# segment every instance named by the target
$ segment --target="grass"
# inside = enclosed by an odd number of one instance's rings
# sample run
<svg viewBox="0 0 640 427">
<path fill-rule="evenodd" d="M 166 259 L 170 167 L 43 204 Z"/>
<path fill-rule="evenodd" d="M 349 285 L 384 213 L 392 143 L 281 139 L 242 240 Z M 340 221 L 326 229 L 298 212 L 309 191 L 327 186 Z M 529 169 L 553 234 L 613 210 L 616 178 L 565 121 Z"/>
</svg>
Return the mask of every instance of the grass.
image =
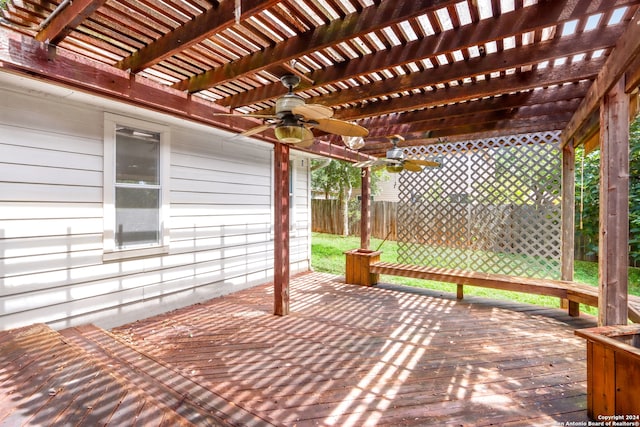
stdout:
<svg viewBox="0 0 640 427">
<path fill-rule="evenodd" d="M 313 233 L 312 244 L 312 268 L 316 271 L 324 272 L 344 276 L 345 258 L 344 252 L 361 246 L 359 237 L 330 235 L 331 234 Z M 558 298 L 470 286 L 466 286 L 464 295 L 472 295 L 496 299 L 503 299 L 549 307 L 559 307 L 559 302 Z M 381 281 L 388 283 L 400 284 L 450 293 L 456 293 L 456 285 L 446 283 L 392 276 L 382 276 Z M 593 262 L 575 261 L 574 280 L 583 283 L 594 286 L 598 286 L 598 264 Z M 382 250 L 381 261 L 392 262 L 397 262 L 398 242 L 381 240 L 373 238 L 369 248 Z M 629 268 L 629 294 L 640 295 L 640 268 Z M 581 311 L 592 314 L 597 314 L 596 308 L 581 305 Z"/>
</svg>

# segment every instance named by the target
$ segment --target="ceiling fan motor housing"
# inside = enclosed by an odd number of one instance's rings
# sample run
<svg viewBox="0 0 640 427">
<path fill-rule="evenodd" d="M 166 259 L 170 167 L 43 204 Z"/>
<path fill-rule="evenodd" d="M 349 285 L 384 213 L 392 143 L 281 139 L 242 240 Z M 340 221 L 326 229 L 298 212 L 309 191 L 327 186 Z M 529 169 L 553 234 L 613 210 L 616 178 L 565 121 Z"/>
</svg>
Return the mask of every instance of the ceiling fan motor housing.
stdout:
<svg viewBox="0 0 640 427">
<path fill-rule="evenodd" d="M 279 118 L 283 115 L 290 114 L 293 108 L 305 105 L 304 99 L 298 95 L 292 93 L 288 93 L 277 99 L 276 104 L 276 114 Z"/>
<path fill-rule="evenodd" d="M 387 159 L 401 160 L 404 159 L 405 155 L 403 150 L 402 149 L 397 147 L 393 147 L 393 148 L 387 151 L 386 156 Z"/>
</svg>

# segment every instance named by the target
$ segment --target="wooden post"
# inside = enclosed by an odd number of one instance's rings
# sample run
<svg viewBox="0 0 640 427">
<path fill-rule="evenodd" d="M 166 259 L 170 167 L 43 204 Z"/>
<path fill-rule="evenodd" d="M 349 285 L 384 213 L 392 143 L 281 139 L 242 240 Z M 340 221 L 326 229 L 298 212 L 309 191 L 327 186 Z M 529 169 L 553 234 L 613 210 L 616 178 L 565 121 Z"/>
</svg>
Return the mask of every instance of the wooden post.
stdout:
<svg viewBox="0 0 640 427">
<path fill-rule="evenodd" d="M 625 92 L 624 78 L 615 85 L 603 99 L 600 109 L 600 142 L 601 154 L 600 177 L 600 197 L 599 266 L 599 316 L 598 323 L 602 326 L 627 324 L 628 314 L 628 276 L 629 196 L 629 123 L 628 119 L 629 97 Z"/>
<path fill-rule="evenodd" d="M 573 281 L 574 263 L 575 210 L 575 149 L 572 143 L 568 143 L 563 149 L 562 154 L 562 197 L 561 250 L 561 280 Z M 580 315 L 580 304 L 574 301 L 562 300 L 561 306 L 568 309 L 569 315 L 576 317 Z"/>
<path fill-rule="evenodd" d="M 370 182 L 370 168 L 363 168 L 361 176 L 361 240 L 360 249 L 369 249 L 370 245 L 371 231 L 370 206 L 371 191 Z"/>
<path fill-rule="evenodd" d="M 289 314 L 289 280 L 290 276 L 289 243 L 290 204 L 289 199 L 289 146 L 276 141 L 274 148 L 274 190 L 275 194 L 274 207 L 274 314 L 282 316 Z"/>
</svg>

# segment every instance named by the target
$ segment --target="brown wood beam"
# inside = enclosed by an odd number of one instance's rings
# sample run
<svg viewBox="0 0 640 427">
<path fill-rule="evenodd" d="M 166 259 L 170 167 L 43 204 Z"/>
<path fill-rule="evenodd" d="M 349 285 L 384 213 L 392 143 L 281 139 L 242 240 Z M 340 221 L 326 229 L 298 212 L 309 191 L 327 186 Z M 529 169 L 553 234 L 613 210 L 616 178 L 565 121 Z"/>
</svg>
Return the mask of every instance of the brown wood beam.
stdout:
<svg viewBox="0 0 640 427">
<path fill-rule="evenodd" d="M 182 50 L 211 36 L 235 25 L 235 1 L 227 0 L 220 3 L 173 30 L 152 43 L 144 47 L 117 63 L 118 68 L 136 73 L 154 65 Z M 245 19 L 266 9 L 279 2 L 279 0 L 241 0 L 241 20 Z"/>
<path fill-rule="evenodd" d="M 458 28 L 454 31 L 446 31 L 421 39 L 340 63 L 328 68 L 315 71 L 307 75 L 314 84 L 301 83 L 297 90 L 305 90 L 339 82 L 351 78 L 368 75 L 372 72 L 408 64 L 424 58 L 431 58 L 437 55 L 472 46 L 478 46 L 490 41 L 504 38 L 557 24 L 578 17 L 576 12 L 592 14 L 605 12 L 630 2 L 622 1 L 591 3 L 587 9 L 578 10 L 572 9 L 575 5 L 565 1 L 555 1 L 553 2 L 543 2 L 533 6 L 519 9 L 491 20 L 485 20 Z M 282 95 L 283 91 L 281 83 L 277 82 L 224 99 L 219 103 L 234 108 L 264 102 Z M 605 30 L 607 39 L 612 34 L 619 35 L 622 31 L 621 26 Z M 612 46 L 616 41 L 596 41 L 597 45 Z M 586 50 L 594 50 L 597 48 L 579 43 Z M 598 38 L 587 33 L 580 35 L 589 38 Z M 334 105 L 323 100 L 319 99 L 324 105 Z M 396 89 L 404 86 L 397 84 Z M 514 51 L 504 52 L 509 55 Z M 456 67 L 463 63 L 455 63 Z"/>
<path fill-rule="evenodd" d="M 385 127 L 401 124 L 432 120 L 443 119 L 468 115 L 505 109 L 535 106 L 539 104 L 546 104 L 582 98 L 591 84 L 590 80 L 581 82 L 537 90 L 526 91 L 487 98 L 421 110 L 359 120 L 360 125 L 370 129 Z"/>
<path fill-rule="evenodd" d="M 341 41 L 364 35 L 377 29 L 387 27 L 455 2 L 454 0 L 421 0 L 416 1 L 397 3 L 393 2 L 384 2 L 379 5 L 366 8 L 361 12 L 353 13 L 342 19 L 335 20 L 294 37 L 283 41 L 237 60 L 175 84 L 173 86 L 178 89 L 190 92 L 196 92 L 231 81 L 246 73 L 253 73 L 263 70 L 276 63 L 288 62 L 303 56 L 336 44 Z"/>
<path fill-rule="evenodd" d="M 274 146 L 274 190 L 275 194 L 274 205 L 274 314 L 281 316 L 288 315 L 290 310 L 289 293 L 290 268 L 289 243 L 290 206 L 289 187 L 289 145 L 276 142 Z"/>
<path fill-rule="evenodd" d="M 258 125 L 259 121 L 239 115 L 235 117 L 216 117 L 212 113 L 216 112 L 227 113 L 227 109 L 216 104 L 156 83 L 146 78 L 134 75 L 113 67 L 85 58 L 61 48 L 39 42 L 30 37 L 4 28 L 0 28 L 0 71 L 16 74 L 80 90 L 84 92 L 171 115 L 179 118 L 225 130 L 239 133 Z M 354 161 L 367 160 L 363 155 L 339 145 L 324 141 L 317 141 L 312 147 L 303 151 L 343 160 Z M 274 142 L 275 138 L 262 135 L 256 137 L 269 142 Z"/>
<path fill-rule="evenodd" d="M 599 239 L 599 290 L 598 323 L 602 326 L 627 324 L 628 314 L 628 249 L 629 227 L 629 124 L 628 119 L 629 97 L 625 92 L 624 81 L 620 80 L 602 100 L 600 111 L 600 165 L 600 211 L 599 220 L 600 224 Z"/>
<path fill-rule="evenodd" d="M 517 75 L 511 75 L 499 78 L 482 81 L 476 83 L 450 87 L 436 90 L 417 95 L 406 96 L 369 104 L 356 108 L 347 109 L 336 112 L 336 117 L 345 120 L 355 120 L 379 115 L 395 113 L 422 108 L 433 107 L 443 104 L 461 102 L 473 99 L 539 88 L 581 80 L 587 80 L 595 77 L 604 62 L 603 58 L 599 59 L 568 64 L 544 69 L 538 69 Z"/>
<path fill-rule="evenodd" d="M 568 121 L 572 116 L 580 101 L 580 99 L 570 101 L 519 108 L 514 108 L 484 112 L 479 112 L 474 114 L 415 122 L 408 124 L 402 124 L 376 128 L 369 127 L 369 138 L 383 137 L 395 134 L 407 134 L 432 131 L 463 126 L 470 123 L 481 124 L 503 121 L 504 120 L 517 120 L 534 119 L 546 116 L 551 117 L 557 121 Z"/>
<path fill-rule="evenodd" d="M 605 48 L 612 46 L 622 31 L 623 27 L 606 27 L 602 31 L 578 34 L 573 36 L 553 39 L 547 42 L 529 45 L 463 61 L 455 62 L 449 65 L 408 74 L 396 78 L 382 80 L 332 93 L 310 98 L 306 102 L 313 103 L 320 103 L 331 106 L 362 102 L 369 99 L 378 98 L 395 94 L 402 91 L 409 91 L 439 84 L 462 80 L 467 77 L 493 73 L 539 63 L 559 57 L 571 57 L 577 54 Z"/>
<path fill-rule="evenodd" d="M 570 145 L 577 147 L 583 144 L 588 151 L 584 154 L 588 154 L 591 150 L 587 148 L 586 143 L 593 140 L 593 136 L 598 134 L 599 130 L 599 111 L 595 111 L 589 118 L 588 120 L 584 122 L 579 132 L 575 134 L 573 140 L 573 144 Z M 593 149 L 598 147 L 592 147 Z"/>
<path fill-rule="evenodd" d="M 61 41 L 72 31 L 76 28 L 89 16 L 105 3 L 107 0 L 74 0 L 69 3 L 42 28 L 38 32 L 35 36 L 36 40 L 56 45 Z"/>
<path fill-rule="evenodd" d="M 554 121 L 548 118 L 537 120 L 508 120 L 500 122 L 484 124 L 477 124 L 471 123 L 465 126 L 444 129 L 431 132 L 426 136 L 413 134 L 405 134 L 406 140 L 398 146 L 402 148 L 412 146 L 417 146 L 440 143 L 444 140 L 448 142 L 456 141 L 475 140 L 487 138 L 548 131 L 559 130 L 563 129 L 566 125 L 567 121 Z M 383 157 L 391 146 L 390 143 L 379 143 L 375 144 L 368 144 L 360 150 L 364 154 L 376 157 Z"/>
<path fill-rule="evenodd" d="M 582 103 L 567 126 L 562 135 L 562 145 L 567 144 L 581 128 L 586 120 L 599 108 L 602 100 L 609 92 L 613 86 L 617 84 L 640 54 L 640 20 L 640 9 L 638 9 L 630 21 L 626 30 L 618 40 L 616 46 L 608 57 L 605 64 L 599 72 L 597 77 L 584 99 Z"/>
<path fill-rule="evenodd" d="M 626 93 L 631 93 L 637 90 L 640 86 L 640 54 L 629 67 L 626 73 L 625 78 L 626 84 L 625 89 Z"/>
</svg>

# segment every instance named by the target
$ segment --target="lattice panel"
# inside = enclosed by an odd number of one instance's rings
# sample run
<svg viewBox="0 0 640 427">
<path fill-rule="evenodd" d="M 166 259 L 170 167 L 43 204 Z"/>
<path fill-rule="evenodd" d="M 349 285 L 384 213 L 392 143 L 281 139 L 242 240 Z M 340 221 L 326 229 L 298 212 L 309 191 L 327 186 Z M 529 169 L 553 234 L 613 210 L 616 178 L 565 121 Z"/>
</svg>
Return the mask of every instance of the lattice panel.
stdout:
<svg viewBox="0 0 640 427">
<path fill-rule="evenodd" d="M 442 160 L 441 168 L 426 168 L 420 173 L 402 172 L 399 181 L 398 229 L 399 261 L 407 264 L 426 265 L 519 276 L 560 278 L 560 204 L 561 162 L 559 146 L 559 131 L 532 134 L 407 148 L 405 152 L 409 157 Z"/>
</svg>

